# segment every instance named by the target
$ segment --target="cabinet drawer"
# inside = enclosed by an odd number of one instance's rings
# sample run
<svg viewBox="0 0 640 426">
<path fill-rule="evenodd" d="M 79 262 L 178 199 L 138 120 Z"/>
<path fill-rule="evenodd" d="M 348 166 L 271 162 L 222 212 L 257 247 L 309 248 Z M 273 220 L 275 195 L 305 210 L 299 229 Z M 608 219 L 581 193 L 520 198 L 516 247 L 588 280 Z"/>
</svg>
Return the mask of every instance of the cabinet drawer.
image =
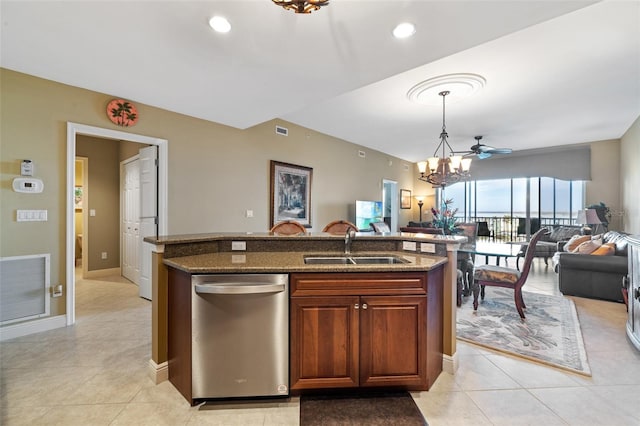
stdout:
<svg viewBox="0 0 640 426">
<path fill-rule="evenodd" d="M 422 295 L 427 294 L 427 286 L 428 272 L 400 272 L 390 273 L 295 273 L 290 275 L 291 296 L 352 295 Z"/>
</svg>

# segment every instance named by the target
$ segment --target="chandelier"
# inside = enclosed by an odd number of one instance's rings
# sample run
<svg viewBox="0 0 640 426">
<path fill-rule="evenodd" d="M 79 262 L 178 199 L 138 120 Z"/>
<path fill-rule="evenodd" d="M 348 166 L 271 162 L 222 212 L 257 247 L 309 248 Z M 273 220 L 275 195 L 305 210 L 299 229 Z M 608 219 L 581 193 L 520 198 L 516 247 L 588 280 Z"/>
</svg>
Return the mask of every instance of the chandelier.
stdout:
<svg viewBox="0 0 640 426">
<path fill-rule="evenodd" d="M 292 10 L 296 13 L 303 13 L 308 14 L 325 6 L 329 4 L 329 0 L 272 0 L 275 4 L 280 6 L 288 10 Z"/>
<path fill-rule="evenodd" d="M 440 135 L 440 142 L 436 148 L 433 156 L 426 161 L 419 162 L 418 167 L 420 174 L 419 180 L 421 180 L 431 184 L 435 187 L 445 187 L 470 177 L 469 169 L 471 162 L 471 158 L 464 158 L 459 155 L 455 155 L 447 140 L 448 136 L 445 123 L 445 97 L 451 93 L 448 91 L 443 91 L 439 93 L 443 100 L 443 120 L 442 131 Z M 439 149 L 442 156 L 438 157 Z M 447 157 L 446 148 L 449 152 Z"/>
</svg>

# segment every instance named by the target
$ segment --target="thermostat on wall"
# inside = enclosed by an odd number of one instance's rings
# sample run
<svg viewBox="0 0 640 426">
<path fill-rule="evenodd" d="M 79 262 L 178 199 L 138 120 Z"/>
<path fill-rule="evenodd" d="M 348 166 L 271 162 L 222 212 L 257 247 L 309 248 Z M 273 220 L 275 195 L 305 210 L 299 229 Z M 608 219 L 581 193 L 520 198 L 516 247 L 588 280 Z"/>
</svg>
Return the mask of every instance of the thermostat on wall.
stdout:
<svg viewBox="0 0 640 426">
<path fill-rule="evenodd" d="M 43 190 L 43 184 L 42 180 L 35 178 L 15 178 L 13 181 L 13 189 L 15 192 L 28 193 L 41 193 Z"/>
</svg>

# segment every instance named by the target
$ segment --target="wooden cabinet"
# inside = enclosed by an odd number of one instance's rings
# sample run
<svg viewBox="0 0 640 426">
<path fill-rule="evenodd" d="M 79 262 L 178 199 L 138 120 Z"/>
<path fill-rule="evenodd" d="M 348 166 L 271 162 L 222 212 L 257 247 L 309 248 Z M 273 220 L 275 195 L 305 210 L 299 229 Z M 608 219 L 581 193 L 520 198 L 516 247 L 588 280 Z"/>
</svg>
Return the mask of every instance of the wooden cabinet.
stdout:
<svg viewBox="0 0 640 426">
<path fill-rule="evenodd" d="M 306 389 L 370 387 L 398 387 L 415 390 L 427 390 L 442 370 L 442 294 L 443 276 L 442 267 L 427 273 L 307 273 L 291 275 L 291 391 Z"/>
</svg>

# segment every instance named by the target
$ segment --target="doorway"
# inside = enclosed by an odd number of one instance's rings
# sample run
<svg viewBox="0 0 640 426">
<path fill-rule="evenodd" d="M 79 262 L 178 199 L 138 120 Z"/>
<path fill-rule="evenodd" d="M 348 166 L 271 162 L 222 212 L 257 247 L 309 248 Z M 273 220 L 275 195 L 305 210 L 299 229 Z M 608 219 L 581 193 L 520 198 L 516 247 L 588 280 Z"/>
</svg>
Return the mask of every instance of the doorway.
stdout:
<svg viewBox="0 0 640 426">
<path fill-rule="evenodd" d="M 148 145 L 153 145 L 157 147 L 158 154 L 157 203 L 158 220 L 157 233 L 162 234 L 167 234 L 168 223 L 167 218 L 168 176 L 168 140 L 157 138 L 90 126 L 76 123 L 67 122 L 67 156 L 66 241 L 66 324 L 71 325 L 75 323 L 75 246 L 76 241 L 75 234 L 75 174 L 76 140 L 77 135 L 84 135 L 120 141 L 126 141 Z M 143 256 L 151 256 L 152 245 L 140 241 L 144 248 Z M 145 267 L 149 269 L 146 274 L 151 275 L 151 263 L 146 261 Z M 141 234 L 139 238 L 141 239 L 145 236 Z M 89 237 L 85 236 L 84 240 Z"/>
<path fill-rule="evenodd" d="M 382 193 L 384 218 L 393 233 L 398 231 L 399 200 L 398 183 L 395 181 L 383 179 L 383 195 Z"/>
</svg>

